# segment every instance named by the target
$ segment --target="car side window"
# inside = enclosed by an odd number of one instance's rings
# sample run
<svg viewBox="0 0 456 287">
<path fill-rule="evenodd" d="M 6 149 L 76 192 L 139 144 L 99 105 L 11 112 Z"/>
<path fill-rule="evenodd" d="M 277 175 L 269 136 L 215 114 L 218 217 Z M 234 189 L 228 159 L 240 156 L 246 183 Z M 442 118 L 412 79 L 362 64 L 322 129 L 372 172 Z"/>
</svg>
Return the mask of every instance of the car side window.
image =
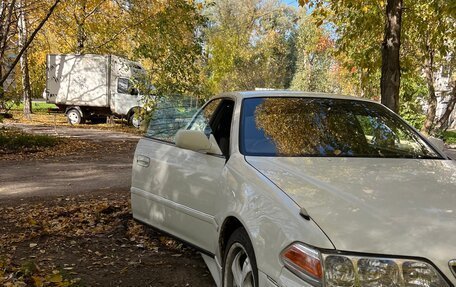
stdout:
<svg viewBox="0 0 456 287">
<path fill-rule="evenodd" d="M 204 132 L 208 138 L 212 132 L 212 129 L 210 125 L 211 120 L 218 107 L 222 101 L 222 99 L 215 99 L 207 104 L 194 118 L 193 120 L 188 127 L 189 130 L 195 130 Z"/>
<path fill-rule="evenodd" d="M 217 99 L 206 105 L 196 116 L 192 122 L 188 127 L 189 130 L 196 130 L 204 132 L 209 139 L 213 138 L 220 149 L 223 155 L 228 156 L 229 154 L 229 147 L 231 126 L 232 116 L 234 108 L 234 101 L 227 99 Z"/>
<path fill-rule="evenodd" d="M 154 139 L 171 143 L 174 143 L 174 137 L 178 130 L 187 127 L 193 118 L 193 116 L 197 111 L 199 107 L 199 103 L 190 97 L 174 96 L 170 96 L 166 97 L 155 98 L 155 107 L 146 132 L 145 136 Z"/>
<path fill-rule="evenodd" d="M 221 104 L 216 113 L 211 121 L 211 126 L 212 132 L 217 143 L 223 155 L 227 157 L 229 156 L 229 145 L 230 141 L 231 129 L 232 117 L 234 109 L 234 101 L 225 99 Z"/>
</svg>

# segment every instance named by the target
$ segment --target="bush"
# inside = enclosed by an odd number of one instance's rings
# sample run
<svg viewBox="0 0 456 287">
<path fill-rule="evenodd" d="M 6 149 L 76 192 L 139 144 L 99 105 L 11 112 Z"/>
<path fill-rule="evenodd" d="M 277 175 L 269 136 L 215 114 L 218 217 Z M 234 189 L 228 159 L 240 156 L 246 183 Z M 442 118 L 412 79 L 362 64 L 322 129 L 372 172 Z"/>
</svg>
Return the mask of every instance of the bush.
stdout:
<svg viewBox="0 0 456 287">
<path fill-rule="evenodd" d="M 445 142 L 445 143 L 450 144 L 456 144 L 456 131 L 446 131 L 442 133 L 443 138 Z"/>
<path fill-rule="evenodd" d="M 46 135 L 40 135 L 28 134 L 18 130 L 14 129 L 0 128 L 0 153 L 9 153 L 21 151 L 37 151 L 46 148 L 52 147 L 58 144 L 59 140 L 58 138 Z"/>
<path fill-rule="evenodd" d="M 421 105 L 417 102 L 404 102 L 406 103 L 402 103 L 400 110 L 400 116 L 404 119 L 411 125 L 415 127 L 416 129 L 420 130 L 423 125 L 426 118 L 426 117 L 421 109 Z"/>
</svg>

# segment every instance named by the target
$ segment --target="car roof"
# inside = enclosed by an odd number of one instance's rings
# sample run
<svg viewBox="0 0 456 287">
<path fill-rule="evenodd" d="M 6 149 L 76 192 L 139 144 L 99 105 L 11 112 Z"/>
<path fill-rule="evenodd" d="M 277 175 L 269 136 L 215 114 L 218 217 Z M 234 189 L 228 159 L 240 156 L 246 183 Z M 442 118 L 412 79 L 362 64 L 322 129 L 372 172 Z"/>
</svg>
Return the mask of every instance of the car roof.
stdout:
<svg viewBox="0 0 456 287">
<path fill-rule="evenodd" d="M 326 93 L 314 92 L 291 91 L 287 90 L 258 90 L 256 91 L 242 91 L 222 93 L 219 97 L 228 96 L 235 97 L 242 100 L 246 98 L 269 97 L 297 97 L 320 98 L 341 99 L 348 100 L 366 101 L 368 102 L 379 103 L 369 99 L 342 95 Z"/>
</svg>

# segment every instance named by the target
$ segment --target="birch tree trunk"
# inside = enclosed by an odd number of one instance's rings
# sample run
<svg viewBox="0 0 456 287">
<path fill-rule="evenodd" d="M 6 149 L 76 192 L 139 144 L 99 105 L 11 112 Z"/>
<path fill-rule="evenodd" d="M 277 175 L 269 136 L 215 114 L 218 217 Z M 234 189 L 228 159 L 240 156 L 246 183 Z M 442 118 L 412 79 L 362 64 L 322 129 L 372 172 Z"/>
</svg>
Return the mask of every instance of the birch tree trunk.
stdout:
<svg viewBox="0 0 456 287">
<path fill-rule="evenodd" d="M 28 63 L 28 51 L 26 50 L 22 55 L 20 59 L 21 72 L 22 76 L 23 100 L 24 107 L 23 110 L 24 115 L 27 119 L 31 118 L 32 109 L 31 92 L 30 79 Z M 20 5 L 19 10 L 18 24 L 19 40 L 19 48 L 22 49 L 25 45 L 27 41 L 28 34 L 28 30 L 27 21 L 25 10 L 25 0 L 21 0 L 17 3 Z"/>
<path fill-rule="evenodd" d="M 425 135 L 430 135 L 433 129 L 436 115 L 437 99 L 435 91 L 435 87 L 434 64 L 434 53 L 428 45 L 427 49 L 428 57 L 426 61 L 426 65 L 424 71 L 426 79 L 426 83 L 428 88 L 428 108 L 425 122 L 423 126 L 422 131 Z"/>
<path fill-rule="evenodd" d="M 453 112 L 456 105 L 456 81 L 454 84 L 453 82 L 453 87 L 451 93 L 451 97 L 449 101 L 445 111 L 437 123 L 436 126 L 437 129 L 444 130 L 448 128 L 448 123 L 450 116 Z"/>
<path fill-rule="evenodd" d="M 386 20 L 384 32 L 384 39 L 382 45 L 382 59 L 381 82 L 381 103 L 397 113 L 399 110 L 399 94 L 401 73 L 400 66 L 400 55 L 401 35 L 402 13 L 402 8 L 403 0 L 388 0 L 386 7 Z"/>
<path fill-rule="evenodd" d="M 0 13 L 1 17 L 0 22 L 0 43 L 3 43 L 3 20 L 4 16 L 5 6 L 6 3 L 2 0 L 1 0 L 0 5 Z M 0 111 L 3 110 L 3 100 L 4 96 L 3 83 L 0 87 Z M 3 67 L 3 60 L 1 56 L 0 58 L 0 78 L 2 77 Z M 2 49 L 4 48 L 0 46 L 1 50 Z"/>
</svg>

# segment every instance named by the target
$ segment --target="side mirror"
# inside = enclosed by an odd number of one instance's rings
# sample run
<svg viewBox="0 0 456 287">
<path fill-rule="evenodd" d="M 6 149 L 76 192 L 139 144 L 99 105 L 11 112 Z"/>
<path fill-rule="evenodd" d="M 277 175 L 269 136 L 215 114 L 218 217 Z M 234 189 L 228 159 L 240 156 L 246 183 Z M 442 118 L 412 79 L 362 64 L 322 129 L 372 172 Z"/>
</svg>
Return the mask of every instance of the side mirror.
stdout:
<svg viewBox="0 0 456 287">
<path fill-rule="evenodd" d="M 195 151 L 200 152 L 207 152 L 211 150 L 211 143 L 207 137 L 203 132 L 194 130 L 179 130 L 175 137 L 175 142 L 176 146 L 181 148 Z"/>
<path fill-rule="evenodd" d="M 436 138 L 431 136 L 427 139 L 436 147 L 441 151 L 445 150 L 444 149 L 444 141 L 442 139 Z"/>
<path fill-rule="evenodd" d="M 136 95 L 135 96 L 139 94 L 139 92 L 137 88 L 133 88 L 130 90 L 130 94 L 132 95 Z"/>
<path fill-rule="evenodd" d="M 208 139 L 205 133 L 201 131 L 189 130 L 179 130 L 176 134 L 175 138 L 175 142 L 176 146 L 185 149 L 192 150 L 198 152 L 204 152 L 216 155 L 223 155 L 212 133 Z"/>
</svg>

